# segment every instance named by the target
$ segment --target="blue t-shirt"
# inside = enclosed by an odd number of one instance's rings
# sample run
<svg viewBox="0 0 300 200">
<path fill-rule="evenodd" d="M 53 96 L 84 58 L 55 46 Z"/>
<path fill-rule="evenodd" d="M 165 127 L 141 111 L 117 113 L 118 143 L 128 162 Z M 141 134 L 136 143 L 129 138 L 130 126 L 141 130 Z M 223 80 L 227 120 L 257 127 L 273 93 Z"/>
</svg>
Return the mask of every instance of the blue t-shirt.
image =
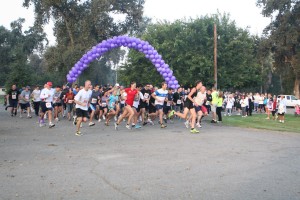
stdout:
<svg viewBox="0 0 300 200">
<path fill-rule="evenodd" d="M 109 106 L 108 104 L 109 108 L 114 108 L 115 106 L 115 104 L 118 100 L 118 96 L 111 95 L 109 98 Z"/>
</svg>

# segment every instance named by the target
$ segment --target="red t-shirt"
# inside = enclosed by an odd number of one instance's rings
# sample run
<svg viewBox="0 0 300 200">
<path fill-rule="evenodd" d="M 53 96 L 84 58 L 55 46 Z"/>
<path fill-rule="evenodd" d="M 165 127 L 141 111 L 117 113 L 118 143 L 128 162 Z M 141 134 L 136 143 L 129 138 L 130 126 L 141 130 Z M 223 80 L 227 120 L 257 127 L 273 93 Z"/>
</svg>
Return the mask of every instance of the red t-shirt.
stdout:
<svg viewBox="0 0 300 200">
<path fill-rule="evenodd" d="M 127 105 L 133 106 L 133 102 L 136 94 L 137 94 L 138 91 L 135 89 L 136 90 L 131 90 L 131 88 L 126 88 L 125 91 L 127 93 L 127 97 L 126 101 L 125 101 Z"/>
<path fill-rule="evenodd" d="M 74 98 L 74 94 L 73 93 L 69 93 L 69 91 L 66 95 L 65 99 L 65 103 L 69 103 L 73 102 Z M 69 102 L 67 101 L 72 100 Z"/>
</svg>

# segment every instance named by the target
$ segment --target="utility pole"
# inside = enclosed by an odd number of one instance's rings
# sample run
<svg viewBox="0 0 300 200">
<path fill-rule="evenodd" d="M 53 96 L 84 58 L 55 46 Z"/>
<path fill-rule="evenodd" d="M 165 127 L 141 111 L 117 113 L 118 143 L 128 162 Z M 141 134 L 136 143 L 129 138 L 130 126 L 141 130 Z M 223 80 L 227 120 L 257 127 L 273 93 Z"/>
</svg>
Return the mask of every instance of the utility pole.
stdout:
<svg viewBox="0 0 300 200">
<path fill-rule="evenodd" d="M 215 23 L 214 26 L 214 80 L 215 84 L 214 82 L 214 86 L 217 90 L 217 85 L 218 87 L 217 82 L 217 28 Z"/>
</svg>

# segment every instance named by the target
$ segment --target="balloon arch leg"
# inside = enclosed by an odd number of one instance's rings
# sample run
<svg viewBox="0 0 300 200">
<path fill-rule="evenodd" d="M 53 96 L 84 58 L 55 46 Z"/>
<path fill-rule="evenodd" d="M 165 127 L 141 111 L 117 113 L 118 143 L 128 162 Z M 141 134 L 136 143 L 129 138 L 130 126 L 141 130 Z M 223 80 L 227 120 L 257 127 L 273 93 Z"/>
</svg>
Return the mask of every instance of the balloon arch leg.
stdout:
<svg viewBox="0 0 300 200">
<path fill-rule="evenodd" d="M 154 48 L 154 47 L 149 44 L 150 43 L 134 37 L 122 36 L 117 36 L 119 37 L 114 37 L 110 39 L 102 41 L 102 42 L 95 46 L 85 54 L 82 57 L 72 68 L 69 72 L 67 76 L 67 80 L 70 84 L 76 81 L 76 80 L 88 66 L 91 62 L 100 57 L 105 53 L 110 50 L 114 48 L 120 47 L 122 46 L 134 49 L 145 54 L 145 57 L 149 59 L 155 67 L 156 69 L 164 79 L 168 85 L 169 88 L 175 89 L 179 87 L 178 82 L 173 74 L 173 72 L 165 62 L 162 58 Z"/>
</svg>

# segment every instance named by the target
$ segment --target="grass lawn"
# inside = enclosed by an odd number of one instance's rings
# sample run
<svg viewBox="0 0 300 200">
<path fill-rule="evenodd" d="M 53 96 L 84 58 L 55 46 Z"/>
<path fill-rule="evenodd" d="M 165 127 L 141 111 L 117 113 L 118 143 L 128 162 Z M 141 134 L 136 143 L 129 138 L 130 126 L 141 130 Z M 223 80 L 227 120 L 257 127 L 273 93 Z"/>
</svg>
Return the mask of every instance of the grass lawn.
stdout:
<svg viewBox="0 0 300 200">
<path fill-rule="evenodd" d="M 300 133 L 300 117 L 295 117 L 294 115 L 290 114 L 285 115 L 285 123 L 279 123 L 278 120 L 267 120 L 266 118 L 266 114 L 254 114 L 254 115 L 243 118 L 244 117 L 234 115 L 229 117 L 230 116 L 222 116 L 223 120 L 223 124 L 229 126 L 233 126 L 249 128 L 264 129 L 268 130 L 281 131 L 296 132 Z"/>
</svg>

